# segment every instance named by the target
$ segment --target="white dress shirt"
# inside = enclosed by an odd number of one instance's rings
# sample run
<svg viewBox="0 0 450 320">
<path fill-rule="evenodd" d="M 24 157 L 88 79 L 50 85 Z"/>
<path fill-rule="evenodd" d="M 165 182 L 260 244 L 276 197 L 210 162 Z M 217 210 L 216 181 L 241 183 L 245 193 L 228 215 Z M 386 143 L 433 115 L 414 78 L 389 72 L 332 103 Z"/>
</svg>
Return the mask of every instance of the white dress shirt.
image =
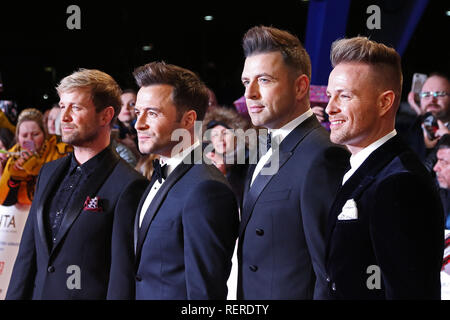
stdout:
<svg viewBox="0 0 450 320">
<path fill-rule="evenodd" d="M 167 165 L 167 178 L 173 170 L 180 164 L 187 155 L 191 153 L 194 149 L 200 145 L 200 143 L 197 139 L 194 144 L 182 152 L 170 158 L 165 157 L 161 157 L 160 160 L 161 166 Z M 146 198 L 143 204 L 140 214 L 139 227 L 141 227 L 142 222 L 147 211 L 150 205 L 156 194 L 162 185 L 166 181 L 163 178 L 161 183 L 157 180 L 156 180 Z"/>
<path fill-rule="evenodd" d="M 286 136 L 299 125 L 308 118 L 314 114 L 310 108 L 309 110 L 302 114 L 298 117 L 292 120 L 281 128 L 279 129 L 269 129 L 269 133 L 271 133 L 271 137 L 272 145 L 280 145 Z M 257 164 L 253 174 L 250 186 L 252 185 L 257 176 L 265 165 L 272 155 L 273 151 L 271 147 L 264 156 L 261 157 Z"/>
<path fill-rule="evenodd" d="M 350 156 L 350 163 L 351 167 L 349 171 L 343 176 L 342 186 L 364 162 L 370 155 L 373 152 L 397 134 L 395 129 L 389 133 L 360 151 L 354 155 Z"/>
</svg>

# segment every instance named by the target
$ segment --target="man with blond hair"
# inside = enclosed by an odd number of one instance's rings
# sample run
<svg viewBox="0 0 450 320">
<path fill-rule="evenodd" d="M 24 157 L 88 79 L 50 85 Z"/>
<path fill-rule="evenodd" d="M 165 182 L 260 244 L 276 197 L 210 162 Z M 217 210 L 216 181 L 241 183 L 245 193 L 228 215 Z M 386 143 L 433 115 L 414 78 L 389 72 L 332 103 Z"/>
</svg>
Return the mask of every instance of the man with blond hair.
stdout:
<svg viewBox="0 0 450 320">
<path fill-rule="evenodd" d="M 401 58 L 395 50 L 386 46 L 363 37 L 337 40 L 332 44 L 331 61 L 334 68 L 329 77 L 327 92 L 329 102 L 326 111 L 329 115 L 332 142 L 346 145 L 352 154 L 350 161 L 351 167 L 343 177 L 342 185 L 330 211 L 327 235 L 326 264 L 329 299 L 440 299 L 440 271 L 443 251 L 443 214 L 438 193 L 428 172 L 414 153 L 400 140 L 394 127 L 395 117 L 400 102 L 402 83 Z"/>
<path fill-rule="evenodd" d="M 74 146 L 74 151 L 71 155 L 44 165 L 40 172 L 36 186 L 35 197 L 27 220 L 6 299 L 134 299 L 134 287 L 133 221 L 139 200 L 148 182 L 122 160 L 110 147 L 110 134 L 112 125 L 119 112 L 121 103 L 120 98 L 121 90 L 113 78 L 101 71 L 81 69 L 63 79 L 57 88 L 60 99 L 62 141 Z"/>
</svg>

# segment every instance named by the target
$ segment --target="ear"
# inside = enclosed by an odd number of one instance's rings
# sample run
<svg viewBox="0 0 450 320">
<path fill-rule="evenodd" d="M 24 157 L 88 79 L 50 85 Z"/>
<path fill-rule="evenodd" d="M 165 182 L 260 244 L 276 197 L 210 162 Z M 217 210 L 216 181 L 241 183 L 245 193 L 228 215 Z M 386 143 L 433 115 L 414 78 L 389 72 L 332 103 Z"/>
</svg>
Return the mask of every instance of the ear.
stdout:
<svg viewBox="0 0 450 320">
<path fill-rule="evenodd" d="M 300 100 L 304 98 L 307 94 L 309 90 L 309 86 L 310 82 L 308 78 L 304 73 L 296 78 L 295 83 L 296 96 L 298 100 Z"/>
<path fill-rule="evenodd" d="M 182 127 L 188 130 L 189 130 L 194 127 L 195 122 L 197 119 L 197 115 L 195 111 L 193 110 L 187 110 L 183 115 L 181 122 Z"/>
<path fill-rule="evenodd" d="M 377 105 L 378 103 L 379 111 L 379 116 L 383 116 L 387 113 L 392 110 L 394 103 L 396 95 L 393 90 L 389 90 L 383 92 L 379 95 Z"/>
<path fill-rule="evenodd" d="M 103 122 L 100 124 L 104 125 L 102 126 L 109 125 L 114 117 L 115 112 L 113 107 L 111 106 L 109 106 L 102 110 L 101 121 Z"/>
</svg>

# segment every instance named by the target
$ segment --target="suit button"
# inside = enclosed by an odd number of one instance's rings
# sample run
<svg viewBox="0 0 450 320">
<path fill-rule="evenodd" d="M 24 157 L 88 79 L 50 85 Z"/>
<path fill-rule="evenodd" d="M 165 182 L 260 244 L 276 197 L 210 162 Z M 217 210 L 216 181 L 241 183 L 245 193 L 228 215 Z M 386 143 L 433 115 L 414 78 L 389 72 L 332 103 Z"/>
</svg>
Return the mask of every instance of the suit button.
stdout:
<svg viewBox="0 0 450 320">
<path fill-rule="evenodd" d="M 55 270 L 54 266 L 49 266 L 47 270 L 49 273 L 53 273 Z"/>
<path fill-rule="evenodd" d="M 328 283 L 332 281 L 331 280 L 328 276 L 326 279 L 326 280 Z"/>
<path fill-rule="evenodd" d="M 258 269 L 259 268 L 255 265 L 250 265 L 249 268 L 252 272 L 256 272 Z"/>
<path fill-rule="evenodd" d="M 331 286 L 332 291 L 336 291 L 336 284 L 333 282 Z"/>
<path fill-rule="evenodd" d="M 135 279 L 136 277 L 136 281 L 141 282 L 139 281 L 143 281 L 142 280 L 141 276 L 137 275 L 136 275 Z"/>
<path fill-rule="evenodd" d="M 264 235 L 264 230 L 258 228 L 257 230 L 256 228 L 256 233 L 259 237 L 260 236 Z"/>
</svg>

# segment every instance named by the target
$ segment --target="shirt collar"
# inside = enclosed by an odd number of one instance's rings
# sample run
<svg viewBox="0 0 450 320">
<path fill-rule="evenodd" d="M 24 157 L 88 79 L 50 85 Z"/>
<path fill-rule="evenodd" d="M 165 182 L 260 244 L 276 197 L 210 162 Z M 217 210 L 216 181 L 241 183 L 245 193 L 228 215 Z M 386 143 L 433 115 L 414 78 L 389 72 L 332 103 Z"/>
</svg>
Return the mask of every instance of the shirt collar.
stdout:
<svg viewBox="0 0 450 320">
<path fill-rule="evenodd" d="M 350 164 L 353 171 L 354 171 L 369 157 L 371 153 L 377 149 L 386 142 L 397 134 L 396 130 L 395 129 L 389 133 L 371 144 L 357 153 L 357 154 L 351 156 L 350 159 Z"/>
<path fill-rule="evenodd" d="M 193 150 L 199 146 L 200 146 L 200 143 L 197 139 L 191 146 L 179 153 L 170 158 L 161 156 L 160 159 L 161 165 L 167 165 L 167 176 L 181 163 L 186 156 L 190 154 Z"/>
<path fill-rule="evenodd" d="M 272 134 L 271 135 L 272 145 L 275 141 L 276 142 L 278 146 L 289 134 L 292 130 L 293 130 L 304 121 L 308 118 L 313 115 L 313 111 L 309 108 L 308 110 L 282 127 L 278 129 L 268 129 L 268 132 Z"/>
<path fill-rule="evenodd" d="M 90 175 L 92 173 L 100 167 L 106 154 L 112 150 L 108 146 L 99 153 L 81 165 L 79 165 L 75 157 L 74 153 L 72 153 L 71 164 L 70 163 L 69 173 L 72 174 L 76 168 L 80 167 L 82 173 Z"/>
</svg>

